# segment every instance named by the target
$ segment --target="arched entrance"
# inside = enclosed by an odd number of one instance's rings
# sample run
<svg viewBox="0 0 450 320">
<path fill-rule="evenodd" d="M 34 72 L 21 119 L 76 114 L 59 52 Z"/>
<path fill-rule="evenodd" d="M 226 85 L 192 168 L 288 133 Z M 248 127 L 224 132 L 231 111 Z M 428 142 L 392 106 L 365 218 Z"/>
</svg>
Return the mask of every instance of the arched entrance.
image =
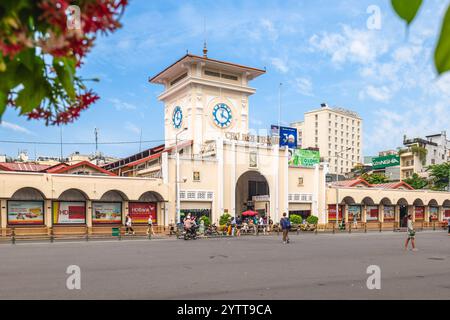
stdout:
<svg viewBox="0 0 450 320">
<path fill-rule="evenodd" d="M 270 194 L 268 181 L 262 174 L 257 171 L 247 171 L 239 177 L 236 184 L 235 193 L 235 204 L 236 216 L 240 216 L 244 211 L 251 210 L 257 211 L 261 217 L 271 216 L 270 209 Z"/>
<path fill-rule="evenodd" d="M 18 189 L 7 202 L 7 224 L 15 226 L 18 225 L 44 225 L 44 202 L 45 198 L 43 193 L 39 190 L 29 187 Z"/>
<path fill-rule="evenodd" d="M 406 222 L 405 218 L 408 214 L 408 203 L 406 199 L 402 198 L 397 201 L 397 204 L 399 207 L 400 216 L 399 214 L 400 222 L 400 226 L 402 227 L 406 227 Z"/>
</svg>

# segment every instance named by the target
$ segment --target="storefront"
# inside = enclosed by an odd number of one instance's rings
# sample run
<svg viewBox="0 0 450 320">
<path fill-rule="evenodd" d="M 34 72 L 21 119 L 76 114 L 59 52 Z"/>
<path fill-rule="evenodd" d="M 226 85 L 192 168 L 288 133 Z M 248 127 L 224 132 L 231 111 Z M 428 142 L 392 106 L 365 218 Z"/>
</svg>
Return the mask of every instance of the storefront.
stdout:
<svg viewBox="0 0 450 320">
<path fill-rule="evenodd" d="M 311 204 L 309 203 L 290 203 L 289 206 L 289 215 L 297 215 L 302 216 L 303 219 L 305 219 L 309 216 L 311 215 Z"/>
<path fill-rule="evenodd" d="M 357 221 L 361 221 L 361 206 L 359 205 L 349 205 L 348 208 L 348 221 L 350 222 Z"/>
<path fill-rule="evenodd" d="M 384 215 L 383 220 L 384 218 L 384 222 L 391 222 L 395 221 L 395 206 L 387 205 L 385 205 L 383 209 Z"/>
<path fill-rule="evenodd" d="M 446 220 L 450 218 L 450 207 L 443 207 L 443 216 L 444 220 Z"/>
<path fill-rule="evenodd" d="M 86 202 L 78 201 L 53 201 L 52 211 L 53 213 L 53 225 L 82 225 L 86 224 Z"/>
<path fill-rule="evenodd" d="M 44 201 L 33 201 L 7 201 L 7 224 L 12 226 L 31 225 L 44 225 Z"/>
<path fill-rule="evenodd" d="M 423 206 L 415 206 L 415 221 L 424 221 L 425 211 L 425 207 Z"/>
<path fill-rule="evenodd" d="M 92 222 L 94 225 L 117 224 L 122 224 L 122 202 L 92 202 Z"/>
<path fill-rule="evenodd" d="M 193 201 L 191 202 L 187 201 L 183 201 L 181 202 L 180 213 L 180 221 L 184 221 L 184 219 L 190 212 L 191 216 L 193 216 L 197 218 L 199 218 L 203 216 L 207 216 L 210 220 L 211 218 L 212 206 L 212 202 L 207 202 Z"/>
<path fill-rule="evenodd" d="M 375 222 L 379 221 L 379 207 L 377 206 L 367 206 L 366 209 L 366 221 L 369 222 Z"/>
<path fill-rule="evenodd" d="M 328 222 L 336 222 L 336 205 L 331 205 L 328 205 Z M 339 205 L 339 215 L 338 217 L 339 221 L 342 221 L 343 216 L 344 206 L 343 205 Z"/>
<path fill-rule="evenodd" d="M 147 224 L 150 217 L 152 218 L 152 222 L 156 225 L 158 221 L 157 220 L 157 203 L 149 202 L 131 202 L 127 205 L 129 210 L 128 212 L 132 220 L 132 224 Z"/>
<path fill-rule="evenodd" d="M 437 207 L 431 206 L 429 209 L 430 218 L 429 216 L 430 222 L 435 221 L 437 221 L 439 218 L 439 208 Z"/>
</svg>

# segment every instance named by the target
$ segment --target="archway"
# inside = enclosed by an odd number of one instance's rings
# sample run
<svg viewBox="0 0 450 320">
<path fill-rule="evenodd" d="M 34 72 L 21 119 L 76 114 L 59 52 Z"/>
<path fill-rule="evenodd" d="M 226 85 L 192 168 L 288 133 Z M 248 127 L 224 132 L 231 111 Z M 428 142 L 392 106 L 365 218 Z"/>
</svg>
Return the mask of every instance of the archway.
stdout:
<svg viewBox="0 0 450 320">
<path fill-rule="evenodd" d="M 101 196 L 100 201 L 111 202 L 116 202 L 127 201 L 128 199 L 128 198 L 122 191 L 116 190 L 110 190 L 106 192 Z"/>
<path fill-rule="evenodd" d="M 128 213 L 131 217 L 134 224 L 148 224 L 150 216 L 154 225 L 162 225 L 166 224 L 165 216 L 162 212 L 163 210 L 160 204 L 164 202 L 164 199 L 158 192 L 154 191 L 146 191 L 139 197 L 137 201 L 129 202 L 128 205 Z"/>
<path fill-rule="evenodd" d="M 406 227 L 406 223 L 407 223 L 405 218 L 408 214 L 408 203 L 406 199 L 402 198 L 397 201 L 397 205 L 399 205 L 400 217 L 399 215 L 400 221 L 400 226 L 402 227 Z"/>
<path fill-rule="evenodd" d="M 16 191 L 7 202 L 7 225 L 44 225 L 44 201 L 45 197 L 43 193 L 37 189 L 30 187 L 25 187 Z"/>
<path fill-rule="evenodd" d="M 349 196 L 345 196 L 341 203 L 342 204 L 352 205 L 356 204 L 355 200 L 353 200 L 355 199 Z"/>
<path fill-rule="evenodd" d="M 86 223 L 87 208 L 86 207 L 86 200 L 88 200 L 86 193 L 78 189 L 68 189 L 61 193 L 57 201 L 53 201 L 52 212 L 53 224 L 58 225 L 85 225 Z"/>
<path fill-rule="evenodd" d="M 270 216 L 270 193 L 268 181 L 262 174 L 257 171 L 247 171 L 241 175 L 237 181 L 235 191 L 235 205 L 236 215 L 240 216 L 242 212 L 249 210 L 257 211 L 262 216 Z"/>
</svg>

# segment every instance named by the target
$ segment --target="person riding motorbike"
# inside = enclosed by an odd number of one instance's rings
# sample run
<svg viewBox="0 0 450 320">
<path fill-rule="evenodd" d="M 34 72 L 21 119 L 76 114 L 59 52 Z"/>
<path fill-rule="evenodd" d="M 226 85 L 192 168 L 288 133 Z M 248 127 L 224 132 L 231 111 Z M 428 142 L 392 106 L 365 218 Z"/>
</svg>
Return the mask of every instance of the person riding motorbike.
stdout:
<svg viewBox="0 0 450 320">
<path fill-rule="evenodd" d="M 195 218 L 193 219 L 189 213 L 188 215 L 184 221 L 184 225 L 186 233 L 191 233 L 191 234 L 196 231 L 195 225 L 196 226 Z"/>
</svg>

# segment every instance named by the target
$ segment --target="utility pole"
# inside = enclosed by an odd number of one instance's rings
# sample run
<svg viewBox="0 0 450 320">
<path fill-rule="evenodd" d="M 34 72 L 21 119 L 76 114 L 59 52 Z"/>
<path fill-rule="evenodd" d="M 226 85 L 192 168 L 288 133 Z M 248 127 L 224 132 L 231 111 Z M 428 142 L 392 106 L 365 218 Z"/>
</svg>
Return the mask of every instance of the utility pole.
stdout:
<svg viewBox="0 0 450 320">
<path fill-rule="evenodd" d="M 97 157 L 98 153 L 98 129 L 96 128 L 94 129 L 95 141 L 95 157 Z"/>
</svg>

